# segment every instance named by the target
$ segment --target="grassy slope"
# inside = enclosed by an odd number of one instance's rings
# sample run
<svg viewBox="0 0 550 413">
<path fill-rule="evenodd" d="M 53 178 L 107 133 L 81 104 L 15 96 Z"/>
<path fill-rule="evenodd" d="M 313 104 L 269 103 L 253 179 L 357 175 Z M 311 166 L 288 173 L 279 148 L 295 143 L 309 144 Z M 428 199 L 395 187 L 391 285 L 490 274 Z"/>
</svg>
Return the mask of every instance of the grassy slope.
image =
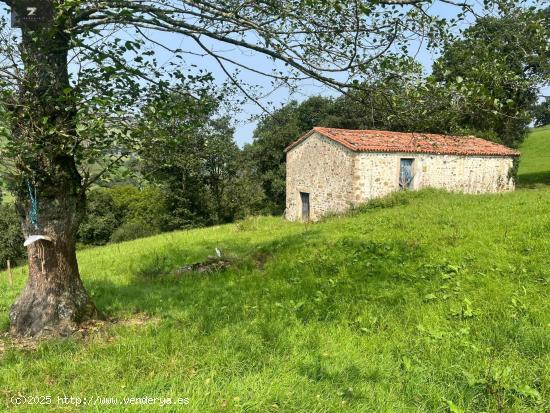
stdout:
<svg viewBox="0 0 550 413">
<path fill-rule="evenodd" d="M 190 397 L 190 405 L 178 411 L 226 412 L 446 411 L 450 403 L 469 411 L 550 411 L 550 187 L 541 187 L 499 195 L 467 196 L 430 191 L 398 195 L 383 208 L 367 210 L 352 217 L 332 218 L 314 225 L 292 224 L 277 218 L 250 219 L 234 225 L 162 235 L 148 239 L 83 251 L 80 256 L 83 278 L 96 303 L 112 316 L 131 319 L 142 313 L 154 318 L 144 324 L 120 324 L 81 340 L 57 340 L 41 343 L 36 351 L 9 348 L 0 355 L 0 411 L 13 394 L 33 395 Z M 170 276 L 174 268 L 210 255 L 217 246 L 239 258 L 235 267 L 219 275 Z M 16 285 L 10 288 L 0 273 L 0 324 L 7 328 L 7 309 L 23 285 L 24 277 L 16 270 Z M 84 411 L 145 411 L 141 408 L 109 408 L 95 406 Z M 18 411 L 47 411 L 43 406 L 26 406 Z M 146 411 L 173 411 L 166 408 L 150 407 Z M 74 406 L 66 406 L 63 411 L 82 411 Z"/>
<path fill-rule="evenodd" d="M 540 183 L 550 184 L 550 125 L 545 127 L 534 129 L 533 131 L 520 148 L 522 155 L 522 159 L 520 163 L 519 173 L 520 177 L 520 183 L 530 185 Z"/>
</svg>

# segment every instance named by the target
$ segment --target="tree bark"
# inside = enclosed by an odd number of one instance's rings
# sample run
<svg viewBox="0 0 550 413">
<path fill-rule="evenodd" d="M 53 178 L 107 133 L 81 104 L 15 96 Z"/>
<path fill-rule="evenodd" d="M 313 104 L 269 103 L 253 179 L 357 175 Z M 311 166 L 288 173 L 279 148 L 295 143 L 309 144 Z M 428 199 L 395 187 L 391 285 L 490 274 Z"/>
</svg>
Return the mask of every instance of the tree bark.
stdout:
<svg viewBox="0 0 550 413">
<path fill-rule="evenodd" d="M 82 178 L 78 172 L 74 149 L 77 145 L 75 98 L 69 81 L 68 62 L 69 39 L 63 29 L 52 22 L 44 27 L 23 27 L 20 49 L 25 71 L 19 87 L 18 99 L 13 106 L 14 121 L 12 127 L 13 138 L 17 143 L 19 151 L 15 162 L 20 173 L 14 178 L 17 200 L 16 204 L 21 220 L 24 236 L 40 235 L 46 238 L 28 245 L 29 277 L 23 292 L 10 309 L 11 332 L 15 335 L 68 335 L 83 321 L 101 316 L 86 291 L 80 278 L 76 255 L 76 239 L 79 226 L 84 216 L 86 201 Z M 55 7 L 53 0 L 46 0 L 51 8 Z M 31 199 L 36 196 L 36 203 Z"/>
<path fill-rule="evenodd" d="M 10 309 L 11 332 L 15 335 L 35 336 L 40 335 L 67 335 L 77 329 L 79 323 L 92 318 L 102 318 L 89 297 L 81 281 L 76 256 L 76 237 L 79 225 L 84 213 L 85 199 L 82 188 L 67 188 L 67 186 L 51 187 L 44 185 L 37 192 L 40 197 L 39 222 L 38 228 L 34 228 L 28 213 L 30 206 L 28 201 L 22 197 L 18 201 L 17 206 L 23 221 L 25 237 L 32 235 L 43 235 L 52 240 L 39 240 L 28 246 L 29 272 L 27 283 L 22 293 Z M 65 160 L 65 167 L 70 166 L 70 160 Z"/>
</svg>

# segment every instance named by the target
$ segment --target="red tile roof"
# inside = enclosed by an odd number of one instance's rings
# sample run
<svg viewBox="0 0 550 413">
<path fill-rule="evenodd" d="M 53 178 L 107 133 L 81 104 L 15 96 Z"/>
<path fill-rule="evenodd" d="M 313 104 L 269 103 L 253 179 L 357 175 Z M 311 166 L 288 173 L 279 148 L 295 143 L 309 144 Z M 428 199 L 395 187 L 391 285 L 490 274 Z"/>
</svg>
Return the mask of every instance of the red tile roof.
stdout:
<svg viewBox="0 0 550 413">
<path fill-rule="evenodd" d="M 499 156 L 520 156 L 519 152 L 502 145 L 472 136 L 456 136 L 407 132 L 395 132 L 375 130 L 355 130 L 315 127 L 290 144 L 284 151 L 287 152 L 316 132 L 340 144 L 353 151 L 364 152 L 394 152 L 440 154 L 463 155 Z"/>
</svg>

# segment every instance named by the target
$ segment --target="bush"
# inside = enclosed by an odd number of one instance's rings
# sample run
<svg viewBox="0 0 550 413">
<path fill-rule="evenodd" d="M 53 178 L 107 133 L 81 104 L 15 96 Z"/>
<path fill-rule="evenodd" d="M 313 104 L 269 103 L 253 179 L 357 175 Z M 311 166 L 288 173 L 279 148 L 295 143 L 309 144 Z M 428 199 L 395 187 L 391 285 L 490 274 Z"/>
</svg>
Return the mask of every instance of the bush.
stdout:
<svg viewBox="0 0 550 413">
<path fill-rule="evenodd" d="M 383 197 L 371 199 L 371 200 L 354 208 L 354 210 L 360 213 L 367 210 L 376 209 L 381 209 L 390 208 L 403 205 L 408 205 L 410 202 L 411 192 L 407 191 L 397 191 L 389 194 Z"/>
<path fill-rule="evenodd" d="M 445 193 L 445 190 L 430 188 L 425 188 L 419 191 L 396 191 L 382 197 L 371 199 L 365 203 L 354 206 L 350 212 L 351 214 L 362 213 L 370 210 L 392 208 L 407 205 L 413 200 L 422 198 L 434 193 Z"/>
<path fill-rule="evenodd" d="M 90 245 L 102 245 L 108 243 L 114 231 L 121 225 L 123 216 L 121 212 L 116 206 L 112 196 L 111 190 L 104 188 L 98 188 L 91 191 L 88 196 L 87 215 L 84 221 L 81 225 L 78 236 L 80 242 Z"/>
<path fill-rule="evenodd" d="M 139 262 L 136 266 L 132 268 L 132 271 L 138 279 L 154 279 L 159 277 L 170 273 L 170 263 L 167 257 L 154 254 L 154 255 L 147 257 L 143 260 Z"/>
<path fill-rule="evenodd" d="M 131 185 L 120 185 L 110 188 L 96 188 L 91 191 L 88 196 L 87 215 L 79 231 L 79 241 L 84 244 L 91 245 L 101 245 L 111 242 L 119 242 L 149 236 L 168 229 L 170 219 L 164 194 L 155 187 L 147 187 L 140 189 Z"/>
<path fill-rule="evenodd" d="M 119 226 L 113 233 L 111 237 L 110 241 L 114 243 L 132 240 L 146 237 L 158 234 L 161 231 L 143 220 L 135 220 L 126 222 Z"/>
<path fill-rule="evenodd" d="M 158 231 L 163 230 L 168 214 L 166 198 L 163 193 L 159 188 L 152 186 L 148 186 L 142 189 L 136 187 L 131 185 L 122 185 L 113 187 L 109 190 L 113 199 L 116 208 L 121 211 L 124 217 L 124 222 L 146 222 L 148 226 L 158 229 Z"/>
<path fill-rule="evenodd" d="M 3 204 L 0 203 L 0 268 L 5 268 L 7 265 L 7 260 L 11 260 L 12 264 L 15 264 L 23 260 L 25 256 L 25 249 L 23 245 L 24 241 L 18 217 L 13 205 Z"/>
</svg>

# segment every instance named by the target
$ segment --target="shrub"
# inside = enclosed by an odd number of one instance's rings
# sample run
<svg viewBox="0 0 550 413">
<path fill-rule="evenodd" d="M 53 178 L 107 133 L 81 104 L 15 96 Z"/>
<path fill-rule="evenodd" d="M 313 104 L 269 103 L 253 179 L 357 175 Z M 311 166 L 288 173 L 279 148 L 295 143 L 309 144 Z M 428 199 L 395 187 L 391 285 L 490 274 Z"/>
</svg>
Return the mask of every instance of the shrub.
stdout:
<svg viewBox="0 0 550 413">
<path fill-rule="evenodd" d="M 159 277 L 165 275 L 169 274 L 170 270 L 170 263 L 166 256 L 162 256 L 157 254 L 151 255 L 153 256 L 146 257 L 135 266 L 133 266 L 132 271 L 138 279 L 154 279 Z"/>
<path fill-rule="evenodd" d="M 163 193 L 155 187 L 147 187 L 143 189 L 130 185 L 120 185 L 110 188 L 95 188 L 88 194 L 87 216 L 81 226 L 79 233 L 79 241 L 88 245 L 102 245 L 110 242 L 119 242 L 144 237 L 158 233 L 168 228 L 170 218 Z"/>
<path fill-rule="evenodd" d="M 383 197 L 371 199 L 371 200 L 354 208 L 354 212 L 363 212 L 367 210 L 376 209 L 381 209 L 390 208 L 402 205 L 406 205 L 410 203 L 411 192 L 403 191 L 397 191 Z"/>
<path fill-rule="evenodd" d="M 89 192 L 88 196 L 87 215 L 84 221 L 81 225 L 78 236 L 80 242 L 92 245 L 102 245 L 108 243 L 113 233 L 121 224 L 123 216 L 121 212 L 116 206 L 112 196 L 111 190 L 104 188 L 97 188 Z"/>
<path fill-rule="evenodd" d="M 3 204 L 0 203 L 0 268 L 6 268 L 8 259 L 14 264 L 22 260 L 25 256 L 25 249 L 23 245 L 24 241 L 18 217 L 13 205 Z"/>
<path fill-rule="evenodd" d="M 114 243 L 132 240 L 146 237 L 154 235 L 159 233 L 161 231 L 159 229 L 146 222 L 142 220 L 133 220 L 131 221 L 125 222 L 116 229 L 113 233 L 111 237 L 110 241 Z"/>
<path fill-rule="evenodd" d="M 166 198 L 163 193 L 159 188 L 152 186 L 147 186 L 142 189 L 131 185 L 120 185 L 110 189 L 115 206 L 123 213 L 125 222 L 146 222 L 148 226 L 162 230 L 168 215 Z"/>
<path fill-rule="evenodd" d="M 412 200 L 420 199 L 434 193 L 445 193 L 446 191 L 439 189 L 429 188 L 425 188 L 419 191 L 399 191 L 393 192 L 385 196 L 378 198 L 374 198 L 362 204 L 353 207 L 350 214 L 360 213 L 375 209 L 380 209 L 391 208 L 404 205 L 408 205 Z"/>
</svg>

